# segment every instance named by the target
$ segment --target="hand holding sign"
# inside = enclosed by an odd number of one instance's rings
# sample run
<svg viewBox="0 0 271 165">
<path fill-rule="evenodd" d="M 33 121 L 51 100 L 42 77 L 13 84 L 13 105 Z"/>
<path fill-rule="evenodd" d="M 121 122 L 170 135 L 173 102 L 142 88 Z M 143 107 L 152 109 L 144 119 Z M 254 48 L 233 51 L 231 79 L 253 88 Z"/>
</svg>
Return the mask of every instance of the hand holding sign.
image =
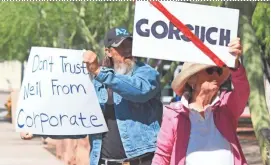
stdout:
<svg viewBox="0 0 271 165">
<path fill-rule="evenodd" d="M 84 51 L 83 60 L 86 63 L 88 71 L 93 74 L 96 75 L 99 73 L 99 67 L 97 55 L 94 52 L 90 51 L 86 51 L 85 53 Z"/>
<path fill-rule="evenodd" d="M 232 55 L 237 56 L 241 56 L 242 54 L 242 48 L 240 40 L 240 38 L 237 38 L 233 40 L 229 43 L 228 47 L 229 45 L 229 51 Z"/>
<path fill-rule="evenodd" d="M 233 40 L 229 43 L 228 47 L 229 45 L 229 53 L 235 56 L 236 58 L 235 63 L 235 67 L 238 68 L 239 66 L 239 58 L 242 54 L 242 48 L 240 40 L 240 38 L 237 38 Z"/>
</svg>

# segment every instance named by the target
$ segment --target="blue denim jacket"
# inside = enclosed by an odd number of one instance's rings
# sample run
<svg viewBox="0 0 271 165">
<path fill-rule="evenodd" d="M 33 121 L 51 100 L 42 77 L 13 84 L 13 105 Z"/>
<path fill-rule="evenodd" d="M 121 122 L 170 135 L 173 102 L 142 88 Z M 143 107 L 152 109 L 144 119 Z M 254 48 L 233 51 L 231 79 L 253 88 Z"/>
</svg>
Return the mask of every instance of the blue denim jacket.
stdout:
<svg viewBox="0 0 271 165">
<path fill-rule="evenodd" d="M 121 139 L 127 157 L 132 158 L 148 152 L 154 152 L 156 147 L 156 141 L 158 132 L 159 132 L 162 115 L 162 104 L 160 100 L 161 91 L 160 86 L 159 73 L 148 65 L 138 62 L 137 63 L 131 75 L 125 75 L 115 74 L 113 69 L 102 67 L 99 74 L 95 78 L 94 85 L 102 110 L 104 110 L 104 106 L 108 98 L 107 87 L 113 89 L 113 94 L 115 113 Z M 97 165 L 101 154 L 102 138 L 102 134 L 89 135 L 91 147 L 90 158 L 90 165 Z"/>
</svg>

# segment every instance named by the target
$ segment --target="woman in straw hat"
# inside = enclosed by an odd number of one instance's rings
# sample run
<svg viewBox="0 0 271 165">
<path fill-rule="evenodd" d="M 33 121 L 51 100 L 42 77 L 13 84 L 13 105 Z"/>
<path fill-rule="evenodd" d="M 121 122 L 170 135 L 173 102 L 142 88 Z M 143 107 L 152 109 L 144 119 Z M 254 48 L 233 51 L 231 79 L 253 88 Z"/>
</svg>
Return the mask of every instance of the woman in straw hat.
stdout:
<svg viewBox="0 0 271 165">
<path fill-rule="evenodd" d="M 236 69 L 222 68 L 207 65 L 191 63 L 185 63 L 181 71 L 172 82 L 172 89 L 180 96 L 182 96 L 181 101 L 172 103 L 168 106 L 165 106 L 163 120 L 157 143 L 157 147 L 153 161 L 153 165 L 216 165 L 245 165 L 247 164 L 237 137 L 236 131 L 239 117 L 243 112 L 248 100 L 250 90 L 249 85 L 244 67 L 238 61 L 238 65 Z M 239 37 L 229 43 L 229 52 L 238 57 L 241 55 L 242 50 Z M 231 91 L 220 91 L 220 86 L 228 79 L 230 75 L 234 89 Z"/>
</svg>

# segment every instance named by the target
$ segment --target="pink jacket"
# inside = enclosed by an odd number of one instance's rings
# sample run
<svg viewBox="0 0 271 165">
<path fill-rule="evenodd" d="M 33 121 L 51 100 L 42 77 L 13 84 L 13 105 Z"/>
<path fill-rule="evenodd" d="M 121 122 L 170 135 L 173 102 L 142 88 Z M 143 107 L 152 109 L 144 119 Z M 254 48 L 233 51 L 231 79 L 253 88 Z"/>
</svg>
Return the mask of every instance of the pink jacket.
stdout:
<svg viewBox="0 0 271 165">
<path fill-rule="evenodd" d="M 214 117 L 214 121 L 217 128 L 223 136 L 227 139 L 231 146 L 232 152 L 234 156 L 234 165 L 247 165 L 246 161 L 239 142 L 236 131 L 238 123 L 238 119 L 243 112 L 249 97 L 250 89 L 245 70 L 243 66 L 240 66 L 236 71 L 232 71 L 232 82 L 234 87 L 233 91 L 227 93 L 223 91 L 219 100 L 216 104 L 212 106 Z M 165 107 L 163 116 L 163 120 L 161 128 L 158 136 L 157 143 L 157 148 L 153 160 L 152 165 L 185 165 L 186 152 L 188 145 L 190 133 L 191 124 L 189 118 L 189 110 L 180 103 L 182 102 L 177 102 Z"/>
</svg>

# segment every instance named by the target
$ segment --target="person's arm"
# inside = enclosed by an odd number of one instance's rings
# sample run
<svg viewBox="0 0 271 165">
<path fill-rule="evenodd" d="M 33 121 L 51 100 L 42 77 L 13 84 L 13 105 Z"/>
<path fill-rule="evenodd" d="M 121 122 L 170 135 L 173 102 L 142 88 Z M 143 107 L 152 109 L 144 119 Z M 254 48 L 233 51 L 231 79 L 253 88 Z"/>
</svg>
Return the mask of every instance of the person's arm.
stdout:
<svg viewBox="0 0 271 165">
<path fill-rule="evenodd" d="M 157 142 L 157 146 L 154 157 L 152 161 L 152 165 L 169 165 L 170 163 L 172 151 L 174 143 L 175 136 L 174 129 L 174 124 L 170 118 L 167 114 L 169 110 L 166 108 L 164 112 L 162 123 L 160 131 L 158 135 Z"/>
<path fill-rule="evenodd" d="M 234 87 L 233 91 L 231 92 L 226 93 L 223 100 L 224 100 L 227 107 L 228 108 L 235 119 L 238 119 L 242 113 L 243 113 L 247 103 L 249 96 L 250 92 L 250 88 L 246 73 L 245 69 L 241 64 L 238 69 L 234 70 L 231 70 L 232 82 L 232 83 Z"/>
<path fill-rule="evenodd" d="M 138 67 L 136 71 L 134 72 L 132 76 L 126 75 L 116 74 L 113 69 L 108 68 L 104 67 L 101 67 L 98 74 L 95 78 L 98 81 L 106 85 L 125 99 L 136 102 L 145 102 L 152 98 L 156 96 L 159 91 L 160 93 L 160 88 L 159 73 L 155 70 L 149 66 L 145 65 L 145 66 Z"/>
</svg>

